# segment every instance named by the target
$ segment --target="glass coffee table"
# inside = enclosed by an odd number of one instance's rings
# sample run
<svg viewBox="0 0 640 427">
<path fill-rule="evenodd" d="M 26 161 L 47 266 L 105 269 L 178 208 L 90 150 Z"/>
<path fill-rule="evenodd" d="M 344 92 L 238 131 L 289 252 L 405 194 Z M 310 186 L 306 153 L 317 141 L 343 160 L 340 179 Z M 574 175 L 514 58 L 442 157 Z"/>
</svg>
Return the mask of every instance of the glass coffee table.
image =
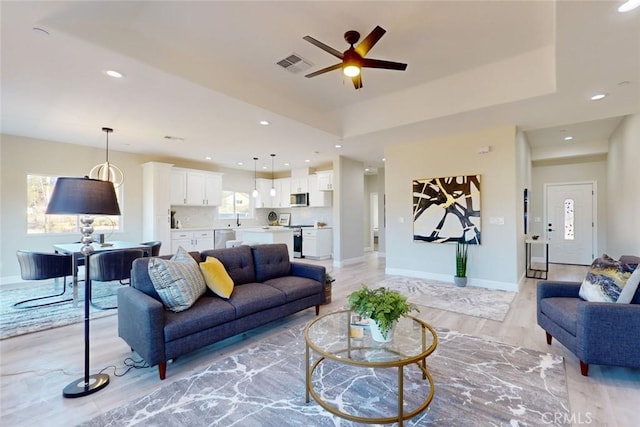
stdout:
<svg viewBox="0 0 640 427">
<path fill-rule="evenodd" d="M 402 427 L 403 421 L 409 419 L 421 412 L 431 403 L 435 391 L 433 378 L 427 368 L 426 359 L 436 348 L 438 342 L 437 335 L 433 327 L 421 320 L 411 316 L 407 316 L 399 320 L 393 333 L 393 339 L 387 343 L 380 343 L 372 340 L 368 326 L 362 324 L 352 311 L 346 310 L 324 315 L 310 322 L 305 328 L 306 362 L 306 402 L 310 402 L 310 396 L 326 410 L 338 416 L 355 422 L 366 423 L 397 423 Z M 314 389 L 313 378 L 314 372 L 329 377 L 336 370 L 330 369 L 317 369 L 329 360 L 348 365 L 366 368 L 397 368 L 397 414 L 387 417 L 367 417 L 347 413 L 328 403 L 319 392 Z M 414 372 L 421 373 L 422 380 L 427 381 L 429 390 L 424 399 L 416 408 L 405 413 L 404 382 L 405 366 L 416 363 L 420 370 L 407 370 L 408 375 Z"/>
</svg>

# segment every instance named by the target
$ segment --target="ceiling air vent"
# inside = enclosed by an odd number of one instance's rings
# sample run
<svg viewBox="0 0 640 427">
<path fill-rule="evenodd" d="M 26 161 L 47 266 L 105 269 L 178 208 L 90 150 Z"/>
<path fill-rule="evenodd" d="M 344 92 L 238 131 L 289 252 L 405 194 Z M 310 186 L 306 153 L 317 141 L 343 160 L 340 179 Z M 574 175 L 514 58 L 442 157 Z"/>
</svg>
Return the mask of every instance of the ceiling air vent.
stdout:
<svg viewBox="0 0 640 427">
<path fill-rule="evenodd" d="M 276 63 L 278 65 L 290 72 L 296 74 L 309 69 L 312 65 L 297 54 L 293 53 L 281 60 Z"/>
</svg>

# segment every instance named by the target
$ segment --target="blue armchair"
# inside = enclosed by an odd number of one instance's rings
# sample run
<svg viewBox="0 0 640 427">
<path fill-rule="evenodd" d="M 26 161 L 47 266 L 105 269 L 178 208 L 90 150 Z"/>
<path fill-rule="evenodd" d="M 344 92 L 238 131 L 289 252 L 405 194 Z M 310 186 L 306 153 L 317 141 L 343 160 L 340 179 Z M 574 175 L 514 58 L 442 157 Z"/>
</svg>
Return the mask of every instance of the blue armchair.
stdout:
<svg viewBox="0 0 640 427">
<path fill-rule="evenodd" d="M 588 302 L 579 297 L 581 282 L 539 281 L 537 287 L 537 324 L 546 331 L 547 344 L 551 344 L 553 336 L 579 358 L 582 375 L 587 376 L 589 364 L 593 364 L 640 368 L 640 286 L 636 292 L 630 304 Z M 619 261 L 628 264 L 640 264 L 640 257 L 622 256 Z"/>
</svg>

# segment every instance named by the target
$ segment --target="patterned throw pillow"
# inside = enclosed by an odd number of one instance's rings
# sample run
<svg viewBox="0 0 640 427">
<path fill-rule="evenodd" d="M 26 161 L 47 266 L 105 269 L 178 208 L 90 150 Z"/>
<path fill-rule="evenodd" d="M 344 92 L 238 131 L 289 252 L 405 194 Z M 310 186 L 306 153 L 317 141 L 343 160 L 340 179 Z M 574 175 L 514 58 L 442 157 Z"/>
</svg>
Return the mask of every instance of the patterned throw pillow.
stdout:
<svg viewBox="0 0 640 427">
<path fill-rule="evenodd" d="M 234 283 L 233 281 L 227 272 L 223 264 L 215 257 L 208 256 L 205 262 L 200 263 L 199 266 L 201 270 L 207 286 L 210 289 L 217 295 L 228 300 L 234 288 Z"/>
<path fill-rule="evenodd" d="M 199 297 L 205 293 L 206 289 L 206 285 L 198 264 L 189 254 L 185 249 L 179 247 L 176 253 L 170 260 L 166 260 L 159 258 L 152 258 L 148 265 L 148 272 L 154 287 L 166 308 L 175 312 L 183 311 L 191 307 Z"/>
<path fill-rule="evenodd" d="M 582 299 L 592 302 L 617 302 L 621 292 L 632 273 L 633 267 L 615 260 L 604 253 L 602 256 L 594 260 L 587 275 L 580 288 L 579 295 Z"/>
<path fill-rule="evenodd" d="M 633 272 L 624 286 L 617 301 L 615 302 L 620 303 L 628 304 L 632 301 L 640 283 L 640 266 L 636 266 L 635 270 Z"/>
</svg>

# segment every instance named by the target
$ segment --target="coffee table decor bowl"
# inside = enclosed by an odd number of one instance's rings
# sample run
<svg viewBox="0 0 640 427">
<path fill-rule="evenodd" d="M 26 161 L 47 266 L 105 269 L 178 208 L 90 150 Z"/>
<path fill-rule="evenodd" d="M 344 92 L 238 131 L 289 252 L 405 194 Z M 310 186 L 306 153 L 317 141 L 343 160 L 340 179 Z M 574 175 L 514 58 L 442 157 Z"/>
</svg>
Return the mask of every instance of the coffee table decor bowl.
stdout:
<svg viewBox="0 0 640 427">
<path fill-rule="evenodd" d="M 393 336 L 393 331 L 397 320 L 413 311 L 419 311 L 416 305 L 407 302 L 407 298 L 398 292 L 382 287 L 371 289 L 364 284 L 359 290 L 355 291 L 348 296 L 349 309 L 365 319 L 371 319 L 370 327 L 374 340 L 381 342 L 390 342 Z"/>
<path fill-rule="evenodd" d="M 427 408 L 433 399 L 435 391 L 433 378 L 427 367 L 426 358 L 435 351 L 439 339 L 433 327 L 422 320 L 409 315 L 398 318 L 393 340 L 388 342 L 378 342 L 373 339 L 370 329 L 371 321 L 367 321 L 351 310 L 344 310 L 323 315 L 311 321 L 305 328 L 306 402 L 310 403 L 310 396 L 324 409 L 337 416 L 357 423 L 376 424 L 398 423 L 401 427 L 404 421 L 416 416 Z M 358 394 L 351 394 L 350 381 L 346 381 L 339 372 L 345 368 L 355 377 L 365 379 L 367 391 L 384 390 L 384 395 L 379 399 L 386 399 L 384 409 L 372 411 L 360 402 Z M 411 392 L 405 396 L 405 379 L 411 386 Z M 416 382 L 424 381 L 425 386 L 415 387 Z M 370 373 L 379 370 L 380 375 Z M 397 376 L 391 370 L 397 369 Z"/>
</svg>

